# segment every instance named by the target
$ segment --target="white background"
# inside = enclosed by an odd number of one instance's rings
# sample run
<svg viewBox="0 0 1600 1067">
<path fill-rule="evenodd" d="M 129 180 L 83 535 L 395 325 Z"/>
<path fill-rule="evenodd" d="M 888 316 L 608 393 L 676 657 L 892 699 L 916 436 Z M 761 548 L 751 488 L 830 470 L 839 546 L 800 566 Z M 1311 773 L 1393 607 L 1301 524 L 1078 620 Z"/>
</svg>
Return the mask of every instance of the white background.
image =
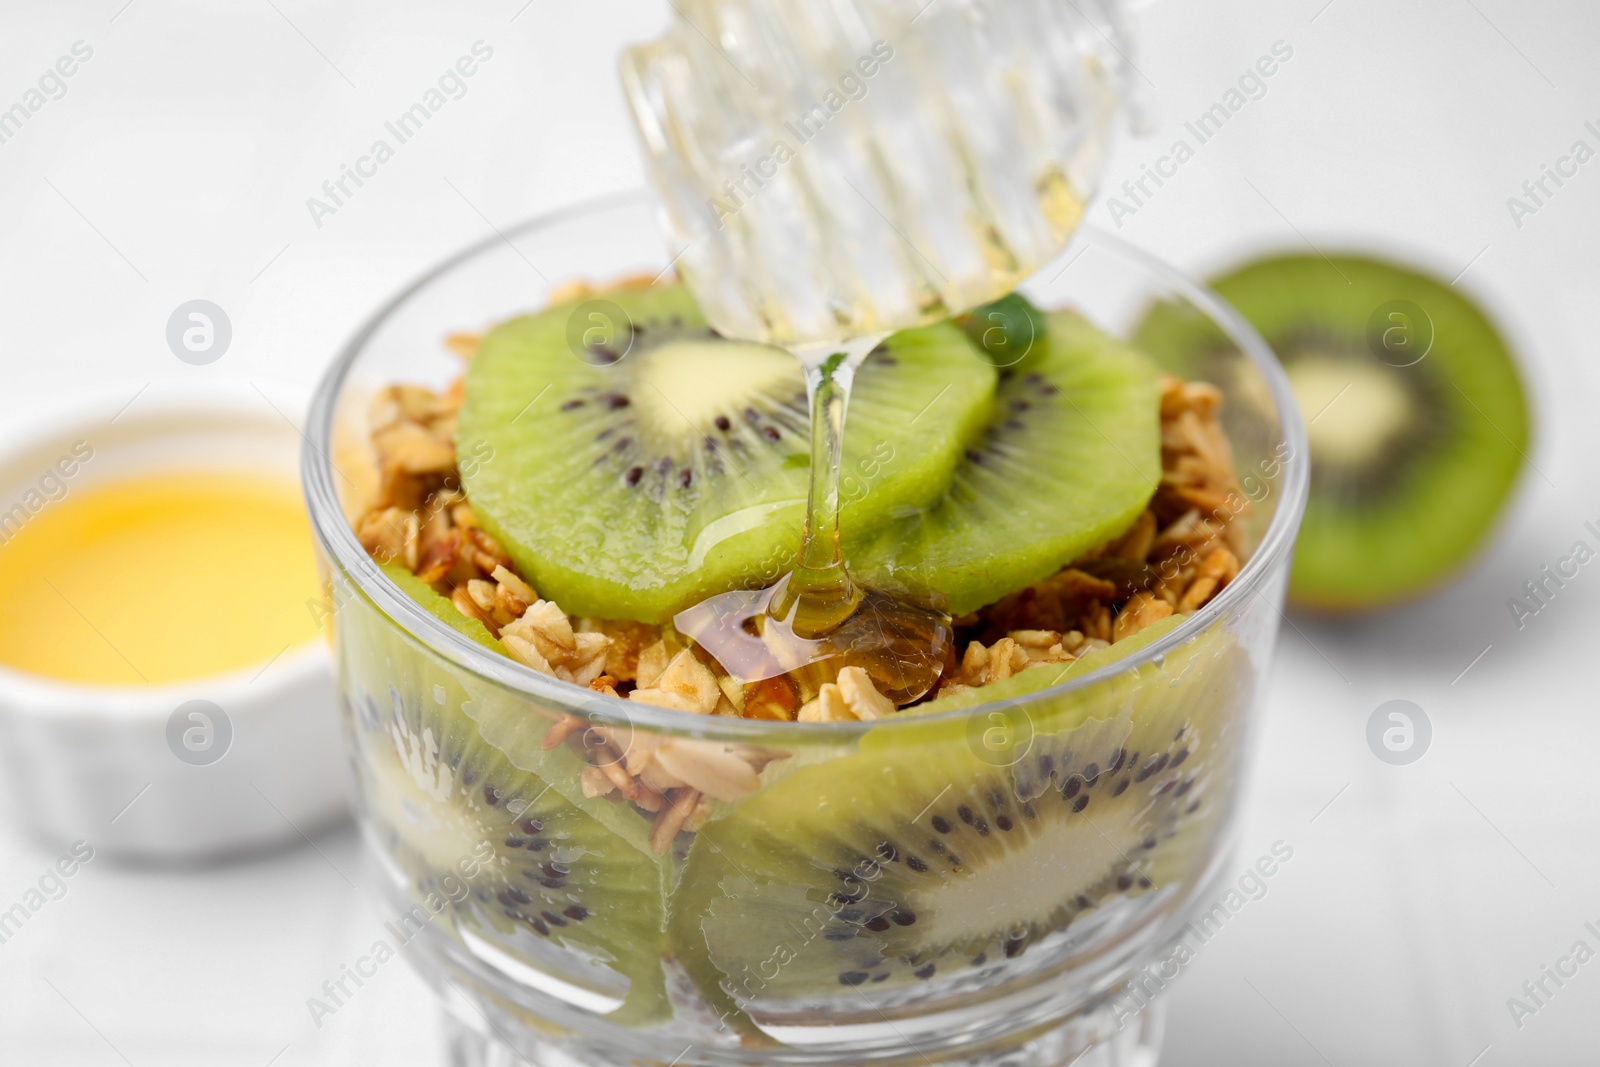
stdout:
<svg viewBox="0 0 1600 1067">
<path fill-rule="evenodd" d="M 1600 9 L 1583 0 L 1159 0 L 1143 16 L 1139 62 L 1160 121 L 1155 134 L 1120 145 L 1108 184 L 1133 176 L 1280 39 L 1295 51 L 1256 99 L 1120 229 L 1121 234 L 1201 274 L 1256 248 L 1387 247 L 1428 264 L 1487 302 L 1519 344 L 1539 409 L 1537 446 L 1514 513 L 1476 569 L 1439 597 L 1375 620 L 1333 625 L 1301 618 L 1282 635 L 1239 868 L 1282 839 L 1295 855 L 1186 970 L 1174 989 L 1166 1064 L 1564 1064 L 1597 1059 L 1600 962 L 1591 962 L 1518 1030 L 1504 1002 L 1530 980 L 1600 921 L 1600 710 L 1595 699 L 1600 571 L 1589 567 L 1519 633 L 1504 602 L 1600 518 L 1600 398 L 1590 345 L 1600 333 L 1600 161 L 1590 163 L 1519 229 L 1505 199 L 1600 124 Z M 620 44 L 653 35 L 671 10 L 658 0 L 313 3 L 309 0 L 9 0 L 0 11 L 0 109 L 15 101 L 79 39 L 94 56 L 0 153 L 0 419 L 96 384 L 138 389 L 154 379 L 235 376 L 310 386 L 339 343 L 377 303 L 420 270 L 496 225 L 642 180 L 613 69 Z M 0 953 L 0 1061 L 33 1064 L 440 1064 L 431 996 L 406 967 L 393 963 L 317 1031 L 304 1001 L 371 943 L 381 918 L 363 892 L 354 836 L 345 831 L 272 855 L 205 870 L 126 869 L 97 858 Z M 315 226 L 304 204 L 479 38 L 495 55 L 450 104 L 336 215 Z M 1367 751 L 1363 727 L 1381 701 L 1415 700 L 1433 720 L 1434 746 L 1419 764 L 1390 768 Z M 163 340 L 169 312 L 196 296 L 221 304 L 234 324 L 232 349 L 208 368 L 180 364 Z M 16 901 L 60 851 L 24 838 L 0 823 L 0 901 Z"/>
</svg>

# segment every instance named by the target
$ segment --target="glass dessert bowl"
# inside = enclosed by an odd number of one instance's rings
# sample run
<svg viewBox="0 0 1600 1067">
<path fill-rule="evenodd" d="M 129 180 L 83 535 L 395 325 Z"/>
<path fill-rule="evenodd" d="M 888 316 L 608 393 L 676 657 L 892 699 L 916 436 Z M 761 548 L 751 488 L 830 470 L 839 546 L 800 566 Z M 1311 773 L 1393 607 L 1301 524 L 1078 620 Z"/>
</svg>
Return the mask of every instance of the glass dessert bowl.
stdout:
<svg viewBox="0 0 1600 1067">
<path fill-rule="evenodd" d="M 782 450 L 795 380 L 772 387 L 764 406 L 726 399 L 761 356 L 702 329 L 670 283 L 647 197 L 627 195 L 533 221 L 459 254 L 382 309 L 342 354 L 318 393 L 305 455 L 305 489 L 327 568 L 343 714 L 364 836 L 413 961 L 445 1000 L 456 1062 L 913 1063 L 1113 1064 L 1155 1054 L 1160 1002 L 1131 1017 L 1116 996 L 1173 941 L 1227 864 L 1257 687 L 1269 659 L 1306 482 L 1302 428 L 1281 373 L 1260 339 L 1211 294 L 1117 240 L 1088 228 L 1025 291 L 1049 316 L 1014 300 L 892 340 L 863 367 L 864 406 L 846 424 L 846 561 L 955 615 L 956 639 L 934 692 L 895 692 L 892 663 L 840 661 L 798 672 L 711 662 L 671 617 L 716 591 L 764 587 L 793 560 L 806 471 Z M 1157 368 L 1124 341 L 1154 305 L 1213 322 L 1222 340 L 1199 366 Z M 655 560 L 625 518 L 691 514 L 721 465 L 746 486 L 736 508 L 668 526 L 694 550 Z M 706 456 L 645 465 L 647 385 Z M 648 378 L 676 344 L 740 350 L 678 364 L 698 377 Z M 551 285 L 551 280 L 635 277 L 620 289 Z"/>
</svg>

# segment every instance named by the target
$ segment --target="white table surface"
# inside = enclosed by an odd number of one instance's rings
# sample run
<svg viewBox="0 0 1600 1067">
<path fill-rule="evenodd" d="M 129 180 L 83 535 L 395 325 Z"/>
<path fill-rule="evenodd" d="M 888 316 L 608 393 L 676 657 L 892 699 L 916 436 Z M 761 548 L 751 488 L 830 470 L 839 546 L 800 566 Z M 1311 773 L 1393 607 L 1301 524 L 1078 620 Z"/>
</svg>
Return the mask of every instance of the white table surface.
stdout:
<svg viewBox="0 0 1600 1067">
<path fill-rule="evenodd" d="M 1600 925 L 1600 724 L 1594 692 L 1600 575 L 1587 569 L 1519 632 L 1504 602 L 1600 517 L 1600 406 L 1592 339 L 1600 335 L 1600 162 L 1590 162 L 1519 228 L 1505 200 L 1600 123 L 1600 9 L 1582 0 L 1159 0 L 1144 15 L 1138 61 L 1160 120 L 1154 134 L 1119 146 L 1108 186 L 1137 174 L 1278 40 L 1294 51 L 1267 87 L 1143 206 L 1117 221 L 1099 204 L 1095 221 L 1201 273 L 1258 246 L 1401 249 L 1486 299 L 1521 347 L 1540 414 L 1538 442 L 1514 512 L 1478 566 L 1441 596 L 1375 620 L 1335 625 L 1301 618 L 1284 634 L 1267 701 L 1239 869 L 1280 839 L 1295 855 L 1199 954 L 1173 988 L 1166 1064 L 1570 1064 L 1599 1058 L 1600 962 L 1589 962 L 1518 1028 L 1508 998 Z M 10 0 L 0 11 L 0 107 L 7 106 L 79 39 L 94 56 L 0 153 L 0 419 L 96 383 L 135 390 L 156 378 L 233 376 L 309 387 L 337 345 L 382 297 L 449 251 L 515 219 L 642 180 L 613 71 L 619 45 L 653 34 L 671 9 L 647 0 L 313 3 L 308 0 Z M 304 1001 L 374 938 L 381 918 L 362 890 L 355 836 L 347 829 L 274 854 L 204 870 L 130 869 L 97 857 L 0 952 L 0 1062 L 35 1064 L 441 1064 L 436 1015 L 428 992 L 406 968 L 390 966 L 317 1030 Z M 315 225 L 304 202 L 478 39 L 495 50 L 468 87 L 337 213 Z M 167 315 L 195 296 L 220 303 L 234 323 L 233 348 L 208 368 L 179 364 L 163 342 Z M 1435 725 L 1432 750 L 1411 767 L 1383 765 L 1365 747 L 1367 715 L 1396 696 L 1422 705 Z M 0 902 L 17 900 L 60 851 L 24 837 L 0 820 Z"/>
</svg>

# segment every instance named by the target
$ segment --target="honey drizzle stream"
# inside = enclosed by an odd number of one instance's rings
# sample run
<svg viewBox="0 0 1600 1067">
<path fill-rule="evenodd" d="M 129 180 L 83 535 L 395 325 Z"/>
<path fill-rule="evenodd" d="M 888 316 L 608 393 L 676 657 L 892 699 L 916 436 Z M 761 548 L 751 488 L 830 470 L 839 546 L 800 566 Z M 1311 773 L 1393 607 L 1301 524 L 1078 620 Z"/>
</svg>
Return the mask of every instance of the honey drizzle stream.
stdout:
<svg viewBox="0 0 1600 1067">
<path fill-rule="evenodd" d="M 884 335 L 791 347 L 804 368 L 811 421 L 811 455 L 808 500 L 801 546 L 793 571 L 765 590 L 737 590 L 712 597 L 676 615 L 676 627 L 707 650 L 731 676 L 746 684 L 787 675 L 801 701 L 809 698 L 848 665 L 866 669 L 878 690 L 903 705 L 930 691 L 942 672 L 953 636 L 949 617 L 945 613 L 904 603 L 889 595 L 861 587 L 848 575 L 840 538 L 840 493 L 845 420 L 855 373 Z"/>
</svg>

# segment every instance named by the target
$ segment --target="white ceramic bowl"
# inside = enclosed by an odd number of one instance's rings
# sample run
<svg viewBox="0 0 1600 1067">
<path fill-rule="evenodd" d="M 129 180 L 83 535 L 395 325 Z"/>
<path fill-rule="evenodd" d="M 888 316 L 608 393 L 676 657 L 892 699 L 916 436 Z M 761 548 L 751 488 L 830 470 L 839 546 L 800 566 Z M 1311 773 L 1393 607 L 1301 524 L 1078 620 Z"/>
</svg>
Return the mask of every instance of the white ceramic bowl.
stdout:
<svg viewBox="0 0 1600 1067">
<path fill-rule="evenodd" d="M 39 835 L 55 841 L 83 840 L 111 854 L 143 858 L 192 859 L 245 851 L 310 835 L 346 812 L 346 777 L 328 651 L 319 640 L 242 671 L 176 684 L 131 688 L 74 684 L 0 667 L 0 763 L 16 817 Z M 256 470 L 295 477 L 302 440 L 298 424 L 304 399 L 264 385 L 240 382 L 201 385 L 161 383 L 77 402 L 0 432 L 0 523 L 30 518 L 29 503 L 52 506 L 40 480 L 55 470 L 46 487 L 58 495 L 158 471 Z M 94 453 L 89 461 L 56 466 L 77 442 L 86 442 Z"/>
</svg>

